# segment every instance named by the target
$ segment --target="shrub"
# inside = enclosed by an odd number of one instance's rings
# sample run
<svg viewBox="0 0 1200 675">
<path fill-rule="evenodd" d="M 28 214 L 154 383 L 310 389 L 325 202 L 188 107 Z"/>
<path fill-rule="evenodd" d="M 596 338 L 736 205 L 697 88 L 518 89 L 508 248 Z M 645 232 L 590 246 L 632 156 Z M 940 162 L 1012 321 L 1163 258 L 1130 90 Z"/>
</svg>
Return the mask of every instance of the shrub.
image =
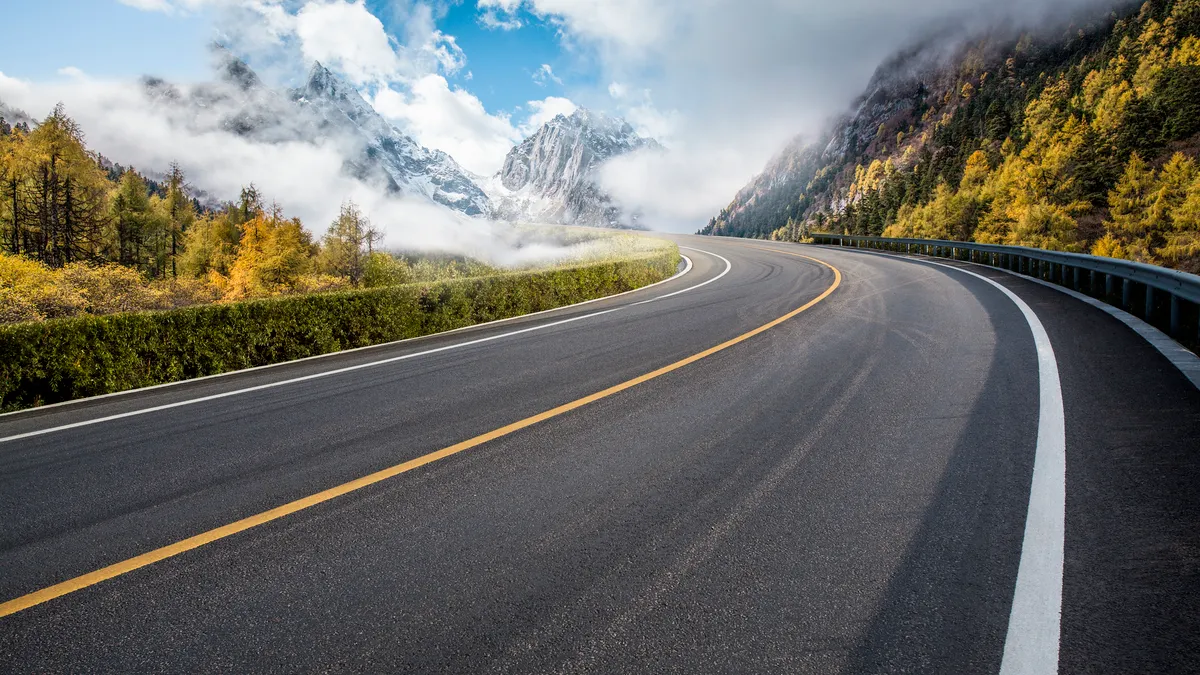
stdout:
<svg viewBox="0 0 1200 675">
<path fill-rule="evenodd" d="M 55 273 L 40 262 L 21 256 L 0 253 L 0 322 L 31 321 L 70 316 L 83 312 L 86 306 L 86 301 L 77 288 L 66 287 L 58 283 Z"/>
<path fill-rule="evenodd" d="M 678 251 L 672 246 L 636 259 L 449 281 L 191 307 L 168 311 L 85 316 L 51 321 L 0 326 L 0 409 L 5 411 L 253 367 L 428 334 L 552 308 L 641 287 L 672 275 L 678 262 Z"/>
<path fill-rule="evenodd" d="M 410 282 L 412 275 L 408 266 L 401 260 L 389 254 L 381 252 L 373 252 L 366 261 L 362 282 L 365 287 L 370 288 L 393 286 Z"/>
</svg>

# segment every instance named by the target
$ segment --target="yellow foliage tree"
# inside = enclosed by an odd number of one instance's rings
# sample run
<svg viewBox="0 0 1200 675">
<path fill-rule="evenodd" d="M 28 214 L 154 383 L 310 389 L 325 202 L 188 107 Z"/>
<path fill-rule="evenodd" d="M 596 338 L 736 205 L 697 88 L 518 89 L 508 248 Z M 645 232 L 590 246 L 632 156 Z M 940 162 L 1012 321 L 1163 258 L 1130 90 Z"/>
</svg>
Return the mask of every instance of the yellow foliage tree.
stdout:
<svg viewBox="0 0 1200 675">
<path fill-rule="evenodd" d="M 277 295 L 296 292 L 302 283 L 302 277 L 312 270 L 313 244 L 311 236 L 304 230 L 299 219 L 284 219 L 277 208 L 272 214 L 259 214 L 243 225 L 237 256 L 231 268 L 224 299 L 230 300 Z"/>
</svg>

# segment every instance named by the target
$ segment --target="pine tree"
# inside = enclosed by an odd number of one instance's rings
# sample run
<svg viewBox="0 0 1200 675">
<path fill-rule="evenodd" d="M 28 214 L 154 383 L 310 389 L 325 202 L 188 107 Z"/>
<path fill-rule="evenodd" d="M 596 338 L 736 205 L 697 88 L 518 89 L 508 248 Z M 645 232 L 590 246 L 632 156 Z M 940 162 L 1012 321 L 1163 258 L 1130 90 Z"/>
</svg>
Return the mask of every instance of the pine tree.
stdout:
<svg viewBox="0 0 1200 675">
<path fill-rule="evenodd" d="M 366 263 L 373 251 L 374 245 L 382 239 L 381 233 L 373 228 L 369 220 L 354 202 L 348 201 L 342 205 L 340 215 L 329 227 L 323 238 L 319 261 L 322 271 L 330 274 L 349 278 L 352 284 L 358 285 L 362 278 Z"/>
<path fill-rule="evenodd" d="M 147 186 L 142 177 L 130 168 L 121 174 L 120 181 L 114 195 L 110 198 L 110 209 L 112 233 L 109 244 L 115 244 L 115 255 L 109 255 L 121 264 L 145 269 L 144 254 L 144 240 L 149 225 L 150 209 L 150 201 Z"/>
<path fill-rule="evenodd" d="M 168 222 L 170 242 L 171 277 L 178 277 L 177 262 L 180 242 L 184 234 L 195 220 L 195 214 L 192 203 L 184 191 L 184 174 L 179 164 L 172 162 L 168 178 L 165 206 Z"/>
<path fill-rule="evenodd" d="M 76 260 L 95 259 L 101 243 L 100 237 L 106 210 L 107 179 L 92 155 L 86 150 L 82 133 L 77 123 L 66 115 L 60 103 L 39 127 L 28 135 L 27 145 L 33 192 L 32 207 L 34 214 L 32 232 L 22 231 L 22 238 L 28 237 L 22 248 L 52 266 L 61 266 Z"/>
<path fill-rule="evenodd" d="M 1147 243 L 1149 232 L 1149 221 L 1147 214 L 1156 182 L 1153 171 L 1137 153 L 1133 153 L 1122 175 L 1114 189 L 1109 194 L 1110 221 L 1106 225 L 1106 229 L 1129 248 L 1148 256 Z"/>
</svg>

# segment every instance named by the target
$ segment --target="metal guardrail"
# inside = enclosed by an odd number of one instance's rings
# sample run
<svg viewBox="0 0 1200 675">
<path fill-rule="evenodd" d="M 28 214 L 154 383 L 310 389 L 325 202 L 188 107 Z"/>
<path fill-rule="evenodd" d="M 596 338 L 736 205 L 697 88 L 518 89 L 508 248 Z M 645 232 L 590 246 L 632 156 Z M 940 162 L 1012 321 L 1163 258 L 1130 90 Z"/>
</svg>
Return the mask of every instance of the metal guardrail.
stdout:
<svg viewBox="0 0 1200 675">
<path fill-rule="evenodd" d="M 888 238 L 820 233 L 812 233 L 814 243 L 929 255 L 977 263 L 1005 269 L 1069 288 L 1116 306 L 1138 316 L 1167 333 L 1178 342 L 1194 349 L 1200 345 L 1200 276 L 1132 261 L 1023 247 L 940 240 Z"/>
</svg>

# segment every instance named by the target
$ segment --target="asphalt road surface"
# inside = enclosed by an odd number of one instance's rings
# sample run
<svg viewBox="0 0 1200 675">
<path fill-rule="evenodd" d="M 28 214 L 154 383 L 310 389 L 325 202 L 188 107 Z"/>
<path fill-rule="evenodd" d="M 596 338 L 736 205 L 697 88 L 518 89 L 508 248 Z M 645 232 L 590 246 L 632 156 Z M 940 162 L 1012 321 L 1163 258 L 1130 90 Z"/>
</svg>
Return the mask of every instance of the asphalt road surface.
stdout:
<svg viewBox="0 0 1200 675">
<path fill-rule="evenodd" d="M 1020 672 L 1023 644 L 1064 672 L 1200 672 L 1200 392 L 1142 338 L 1111 316 L 1052 289 L 992 269 L 968 267 L 979 276 L 930 262 L 849 250 L 677 236 L 693 266 L 679 278 L 631 294 L 499 324 L 244 373 L 0 417 L 0 632 L 1 672 L 848 672 Z M 1023 593 L 1056 630 L 1018 618 L 1013 599 Z M 1065 475 L 1053 473 L 1055 423 L 1065 441 Z M 1028 306 L 1049 339 L 1043 346 L 1015 298 Z M 1046 411 L 1047 382 L 1060 384 L 1061 405 Z M 1039 505 L 1035 460 L 1051 507 Z"/>
</svg>

